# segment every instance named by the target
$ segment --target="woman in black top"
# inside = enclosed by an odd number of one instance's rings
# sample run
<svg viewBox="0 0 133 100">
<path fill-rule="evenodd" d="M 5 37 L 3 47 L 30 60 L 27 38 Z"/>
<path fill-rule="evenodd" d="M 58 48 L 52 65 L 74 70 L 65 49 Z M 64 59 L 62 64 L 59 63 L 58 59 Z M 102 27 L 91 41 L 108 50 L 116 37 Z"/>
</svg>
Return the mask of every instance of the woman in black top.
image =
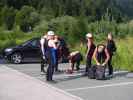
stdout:
<svg viewBox="0 0 133 100">
<path fill-rule="evenodd" d="M 93 54 L 96 47 L 93 41 L 93 37 L 92 33 L 88 33 L 86 36 L 87 40 L 87 47 L 86 60 L 86 65 L 85 76 L 88 75 L 89 71 L 89 67 L 90 68 L 92 64 L 91 63 Z"/>
<path fill-rule="evenodd" d="M 112 61 L 112 57 L 114 52 L 116 52 L 116 47 L 115 43 L 113 39 L 113 37 L 111 33 L 109 33 L 107 39 L 107 49 L 109 53 L 110 58 L 108 62 L 109 75 L 112 76 L 113 74 L 113 68 L 111 63 Z"/>
</svg>

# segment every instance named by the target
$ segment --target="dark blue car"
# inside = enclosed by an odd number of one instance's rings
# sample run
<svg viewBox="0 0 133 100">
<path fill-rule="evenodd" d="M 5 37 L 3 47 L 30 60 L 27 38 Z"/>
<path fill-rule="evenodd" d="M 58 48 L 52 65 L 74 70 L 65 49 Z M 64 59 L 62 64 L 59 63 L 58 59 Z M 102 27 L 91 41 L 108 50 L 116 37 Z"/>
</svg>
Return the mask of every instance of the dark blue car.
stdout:
<svg viewBox="0 0 133 100">
<path fill-rule="evenodd" d="M 34 61 L 39 61 L 41 56 L 40 49 L 40 41 L 39 43 L 40 39 L 41 38 L 34 38 L 30 40 L 29 40 L 22 44 L 14 47 L 6 48 L 3 53 L 4 58 L 9 61 L 13 63 L 18 64 L 22 62 L 23 61 L 31 60 Z"/>
<path fill-rule="evenodd" d="M 9 62 L 17 64 L 24 62 L 39 62 L 41 61 L 40 42 L 40 38 L 34 38 L 30 40 L 29 40 L 22 44 L 17 46 L 4 49 L 3 53 L 3 57 Z M 67 56 L 67 52 L 66 51 L 68 51 L 69 51 L 67 47 L 67 46 L 66 42 L 62 39 L 61 41 L 60 39 L 60 46 L 64 47 L 68 50 L 64 51 L 64 48 L 63 51 L 63 55 L 60 57 L 60 61 L 58 62 L 63 63 L 69 62 L 68 61 Z M 65 55 L 66 53 L 66 57 Z"/>
</svg>

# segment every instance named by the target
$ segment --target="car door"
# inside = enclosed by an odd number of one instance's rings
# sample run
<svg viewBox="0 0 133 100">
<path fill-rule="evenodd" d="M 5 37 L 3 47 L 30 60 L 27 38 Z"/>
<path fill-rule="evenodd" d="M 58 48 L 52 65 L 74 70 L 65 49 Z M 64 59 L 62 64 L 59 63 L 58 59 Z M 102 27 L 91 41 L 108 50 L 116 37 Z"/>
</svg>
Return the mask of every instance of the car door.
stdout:
<svg viewBox="0 0 133 100">
<path fill-rule="evenodd" d="M 33 40 L 32 40 L 25 46 L 23 50 L 24 56 L 24 58 L 30 58 L 35 59 L 40 57 L 40 52 L 39 39 L 35 39 Z"/>
</svg>

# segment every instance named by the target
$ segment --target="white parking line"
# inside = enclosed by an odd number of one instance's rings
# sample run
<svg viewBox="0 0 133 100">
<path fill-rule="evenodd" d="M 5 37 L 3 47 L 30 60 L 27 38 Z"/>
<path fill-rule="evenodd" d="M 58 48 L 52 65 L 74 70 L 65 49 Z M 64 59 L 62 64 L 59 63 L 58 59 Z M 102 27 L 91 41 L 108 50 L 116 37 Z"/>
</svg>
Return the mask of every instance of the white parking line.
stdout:
<svg viewBox="0 0 133 100">
<path fill-rule="evenodd" d="M 133 82 L 124 82 L 120 83 L 108 84 L 96 86 L 86 87 L 81 88 L 69 89 L 65 89 L 65 91 L 70 92 L 82 90 L 92 89 L 101 88 L 111 87 L 120 86 L 132 85 L 133 83 Z"/>
</svg>

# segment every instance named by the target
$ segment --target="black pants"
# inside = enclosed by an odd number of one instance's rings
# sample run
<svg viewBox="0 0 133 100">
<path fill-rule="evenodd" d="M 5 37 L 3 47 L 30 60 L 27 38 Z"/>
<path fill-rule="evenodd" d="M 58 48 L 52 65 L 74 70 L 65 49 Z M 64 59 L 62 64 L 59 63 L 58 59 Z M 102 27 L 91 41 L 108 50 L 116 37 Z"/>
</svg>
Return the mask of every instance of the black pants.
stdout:
<svg viewBox="0 0 133 100">
<path fill-rule="evenodd" d="M 47 65 L 46 59 L 45 61 L 42 56 L 41 58 L 41 72 L 45 72 L 44 67 L 48 66 Z"/>
<path fill-rule="evenodd" d="M 72 67 L 71 65 L 72 69 L 73 71 L 74 69 L 75 63 L 76 65 L 76 70 L 77 70 L 81 69 L 79 68 L 80 64 L 80 59 L 79 61 L 73 62 L 72 63 Z"/>
<path fill-rule="evenodd" d="M 112 55 L 110 55 L 110 60 L 109 58 L 108 65 L 109 75 L 112 75 L 113 73 L 112 60 Z"/>
<path fill-rule="evenodd" d="M 46 77 L 47 81 L 52 81 L 52 79 L 54 71 L 55 65 L 54 65 L 51 63 L 50 63 L 47 69 L 47 76 Z"/>
<path fill-rule="evenodd" d="M 89 73 L 89 69 L 91 66 L 91 59 L 87 59 L 86 62 L 86 68 L 85 73 L 88 74 Z"/>
</svg>

